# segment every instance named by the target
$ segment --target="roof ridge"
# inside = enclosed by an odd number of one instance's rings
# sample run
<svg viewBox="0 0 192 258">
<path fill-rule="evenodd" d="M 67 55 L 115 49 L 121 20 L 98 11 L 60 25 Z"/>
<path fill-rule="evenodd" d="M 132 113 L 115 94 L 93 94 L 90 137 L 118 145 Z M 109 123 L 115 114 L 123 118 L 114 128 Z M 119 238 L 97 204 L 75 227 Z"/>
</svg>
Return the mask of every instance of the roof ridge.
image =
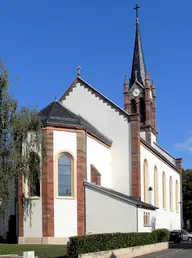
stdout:
<svg viewBox="0 0 192 258">
<path fill-rule="evenodd" d="M 78 115 L 76 115 L 73 111 L 69 110 L 70 109 L 63 104 L 59 102 L 59 104 L 64 110 L 65 108 L 65 110 L 68 114 L 72 116 L 72 118 L 77 119 L 79 121 Z"/>
<path fill-rule="evenodd" d="M 54 111 L 56 107 L 57 101 L 56 100 L 52 102 L 53 104 L 53 106 L 49 115 L 49 117 L 53 115 L 52 114 Z"/>
<path fill-rule="evenodd" d="M 49 103 L 49 104 L 39 111 L 39 113 L 41 113 L 46 109 L 53 104 L 53 101 Z"/>
<path fill-rule="evenodd" d="M 44 123 L 53 125 L 54 123 L 58 125 L 59 123 L 62 127 L 64 125 L 68 125 L 76 127 L 76 126 L 81 127 L 86 131 L 95 137 L 109 146 L 111 146 L 112 142 L 113 141 L 104 135 L 101 131 L 96 128 L 88 121 L 84 118 L 70 110 L 70 109 L 60 102 L 56 100 L 52 102 L 43 109 L 41 110 L 39 114 L 42 118 L 42 122 Z"/>
<path fill-rule="evenodd" d="M 124 194 L 118 191 L 111 189 L 113 188 L 108 188 L 103 186 L 97 185 L 90 183 L 85 180 L 84 180 L 83 184 L 85 185 L 83 186 L 89 186 L 93 188 L 93 189 L 97 189 L 101 191 L 106 192 L 111 195 L 118 197 L 118 198 L 126 201 L 132 204 L 137 206 L 138 207 L 143 207 L 148 209 L 152 209 L 154 210 L 158 208 L 154 206 L 154 205 L 143 202 L 137 199 L 134 199 L 130 196 L 126 194 Z"/>
<path fill-rule="evenodd" d="M 113 105 L 113 108 L 115 108 L 119 110 L 123 115 L 129 118 L 130 114 L 125 111 L 124 109 L 119 106 L 114 102 L 107 97 L 102 93 L 95 88 L 81 77 L 79 76 L 76 78 L 78 79 L 89 87 L 98 94 L 104 99 L 105 99 L 105 101 L 109 102 L 112 107 Z"/>
</svg>

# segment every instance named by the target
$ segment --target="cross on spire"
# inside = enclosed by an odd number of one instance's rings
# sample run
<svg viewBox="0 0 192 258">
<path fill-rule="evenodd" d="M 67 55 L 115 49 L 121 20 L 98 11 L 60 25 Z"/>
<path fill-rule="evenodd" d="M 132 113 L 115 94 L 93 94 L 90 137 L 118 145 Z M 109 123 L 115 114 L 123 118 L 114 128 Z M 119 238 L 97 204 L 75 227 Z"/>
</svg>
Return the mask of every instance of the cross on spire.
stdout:
<svg viewBox="0 0 192 258">
<path fill-rule="evenodd" d="M 77 71 L 77 76 L 80 76 L 80 72 L 81 68 L 78 64 Z"/>
<path fill-rule="evenodd" d="M 141 7 L 136 4 L 135 8 L 133 9 L 136 10 L 136 19 L 138 19 L 138 9 Z"/>
</svg>

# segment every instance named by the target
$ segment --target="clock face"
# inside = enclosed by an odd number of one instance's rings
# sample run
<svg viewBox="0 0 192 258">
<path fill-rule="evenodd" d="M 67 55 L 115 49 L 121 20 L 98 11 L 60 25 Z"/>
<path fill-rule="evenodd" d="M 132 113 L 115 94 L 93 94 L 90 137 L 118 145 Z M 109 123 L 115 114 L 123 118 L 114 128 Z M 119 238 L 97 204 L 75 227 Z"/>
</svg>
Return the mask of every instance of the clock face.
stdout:
<svg viewBox="0 0 192 258">
<path fill-rule="evenodd" d="M 133 95 L 135 97 L 139 96 L 140 92 L 140 91 L 137 87 L 135 90 L 134 88 Z"/>
</svg>

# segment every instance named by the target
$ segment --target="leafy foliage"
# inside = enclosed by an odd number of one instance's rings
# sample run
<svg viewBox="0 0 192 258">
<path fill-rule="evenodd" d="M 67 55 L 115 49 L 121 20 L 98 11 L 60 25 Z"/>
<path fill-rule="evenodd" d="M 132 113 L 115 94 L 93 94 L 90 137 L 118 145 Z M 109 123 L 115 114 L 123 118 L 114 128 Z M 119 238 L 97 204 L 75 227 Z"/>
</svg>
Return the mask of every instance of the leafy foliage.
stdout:
<svg viewBox="0 0 192 258">
<path fill-rule="evenodd" d="M 169 231 L 164 229 L 158 229 L 160 230 L 156 230 L 151 233 L 109 233 L 92 235 L 71 237 L 68 242 L 67 245 L 67 253 L 68 257 L 73 258 L 77 258 L 79 254 L 95 252 L 125 248 L 136 246 L 146 245 L 161 242 L 165 242 L 169 240 Z"/>
<path fill-rule="evenodd" d="M 155 230 L 151 233 L 156 242 L 165 242 L 169 240 L 170 236 L 170 231 L 166 229 L 157 229 Z"/>
<path fill-rule="evenodd" d="M 19 176 L 24 177 L 27 181 L 29 185 L 34 179 L 33 173 L 29 173 L 29 155 L 31 151 L 35 151 L 42 159 L 41 165 L 44 163 L 46 155 L 45 156 L 44 140 L 40 118 L 36 109 L 20 108 L 19 110 L 17 101 L 13 98 L 9 92 L 9 88 L 8 73 L 1 61 L 0 63 L 0 215 L 5 215 L 11 202 L 17 197 L 17 184 Z M 23 203 L 24 211 L 27 211 L 29 207 L 30 199 L 24 197 L 27 195 L 24 193 Z M 38 176 L 40 179 L 40 171 Z"/>
<path fill-rule="evenodd" d="M 182 181 L 183 199 L 183 217 L 184 221 L 190 220 L 191 222 L 192 220 L 192 197 L 191 199 L 192 193 L 192 169 L 182 170 L 182 177 L 183 177 Z"/>
</svg>

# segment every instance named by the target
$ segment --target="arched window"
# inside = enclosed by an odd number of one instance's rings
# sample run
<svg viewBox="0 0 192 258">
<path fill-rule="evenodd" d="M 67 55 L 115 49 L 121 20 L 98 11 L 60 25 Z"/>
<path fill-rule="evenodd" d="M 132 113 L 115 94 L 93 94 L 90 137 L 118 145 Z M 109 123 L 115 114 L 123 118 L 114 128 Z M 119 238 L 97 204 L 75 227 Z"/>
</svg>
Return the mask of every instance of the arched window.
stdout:
<svg viewBox="0 0 192 258">
<path fill-rule="evenodd" d="M 172 178 L 170 175 L 169 184 L 169 197 L 170 207 L 170 211 L 173 211 L 173 185 Z"/>
<path fill-rule="evenodd" d="M 158 191 L 159 193 L 158 184 L 158 171 L 156 166 L 155 165 L 154 172 L 154 205 L 157 207 L 159 205 L 158 198 L 159 194 Z"/>
<path fill-rule="evenodd" d="M 132 114 L 137 113 L 137 108 L 135 99 L 132 99 L 131 102 L 131 112 Z"/>
<path fill-rule="evenodd" d="M 36 196 L 40 197 L 40 159 L 38 154 L 34 152 L 31 152 L 29 155 L 29 168 L 28 183 L 29 196 L 33 197 Z"/>
<path fill-rule="evenodd" d="M 73 161 L 70 155 L 65 153 L 65 154 L 60 155 L 58 161 L 58 196 L 72 196 L 72 166 Z"/>
<path fill-rule="evenodd" d="M 146 204 L 149 200 L 149 194 L 148 187 L 149 189 L 148 180 L 148 165 L 147 160 L 144 160 L 143 168 L 144 174 L 144 202 L 146 202 Z"/>
<path fill-rule="evenodd" d="M 179 189 L 178 182 L 176 179 L 175 192 L 176 198 L 175 196 L 176 204 L 175 203 L 176 206 L 176 212 L 179 212 Z"/>
<path fill-rule="evenodd" d="M 162 186 L 163 196 L 162 194 L 163 200 L 163 208 L 166 209 L 166 177 L 165 172 L 163 172 L 162 177 Z"/>
</svg>

